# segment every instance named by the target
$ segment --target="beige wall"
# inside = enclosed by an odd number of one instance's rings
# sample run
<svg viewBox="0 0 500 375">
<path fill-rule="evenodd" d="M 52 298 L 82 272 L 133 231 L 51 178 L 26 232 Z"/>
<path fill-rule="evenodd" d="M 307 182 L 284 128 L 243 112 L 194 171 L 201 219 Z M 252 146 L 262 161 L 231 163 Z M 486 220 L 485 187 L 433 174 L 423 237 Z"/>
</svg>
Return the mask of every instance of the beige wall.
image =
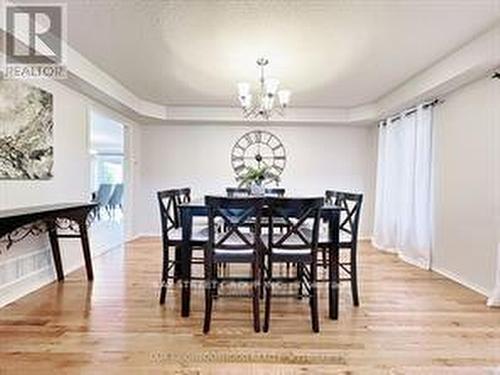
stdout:
<svg viewBox="0 0 500 375">
<path fill-rule="evenodd" d="M 487 78 L 469 85 L 449 95 L 444 103 L 435 108 L 435 151 L 436 155 L 435 174 L 435 234 L 433 254 L 433 268 L 485 294 L 489 294 L 493 287 L 494 281 L 499 222 L 499 169 L 500 85 L 500 81 Z"/>
<path fill-rule="evenodd" d="M 222 194 L 226 186 L 235 186 L 234 174 L 231 167 L 230 157 L 231 149 L 238 138 L 246 132 L 257 127 L 204 125 L 147 126 L 142 129 L 141 175 L 142 193 L 137 204 L 138 210 L 139 229 L 141 233 L 159 235 L 159 220 L 155 192 L 169 187 L 192 186 L 195 196 L 201 197 L 206 193 Z M 374 174 L 376 162 L 376 127 L 330 126 L 294 126 L 280 127 L 264 125 L 258 128 L 268 129 L 280 138 L 287 150 L 287 165 L 282 177 L 281 186 L 286 188 L 288 194 L 305 195 L 323 195 L 325 189 L 344 189 L 352 191 L 359 191 L 365 194 L 361 231 L 362 236 L 371 236 L 374 186 Z"/>
</svg>

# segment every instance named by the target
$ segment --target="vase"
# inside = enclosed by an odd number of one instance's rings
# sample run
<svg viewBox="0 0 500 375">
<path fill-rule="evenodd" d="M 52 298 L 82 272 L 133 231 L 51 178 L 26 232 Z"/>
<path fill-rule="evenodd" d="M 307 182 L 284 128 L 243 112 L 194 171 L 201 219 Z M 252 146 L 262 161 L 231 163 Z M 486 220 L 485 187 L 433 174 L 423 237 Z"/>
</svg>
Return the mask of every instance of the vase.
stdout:
<svg viewBox="0 0 500 375">
<path fill-rule="evenodd" d="M 261 184 L 254 182 L 250 185 L 250 189 L 251 195 L 256 196 L 264 196 L 265 192 L 265 189 Z"/>
</svg>

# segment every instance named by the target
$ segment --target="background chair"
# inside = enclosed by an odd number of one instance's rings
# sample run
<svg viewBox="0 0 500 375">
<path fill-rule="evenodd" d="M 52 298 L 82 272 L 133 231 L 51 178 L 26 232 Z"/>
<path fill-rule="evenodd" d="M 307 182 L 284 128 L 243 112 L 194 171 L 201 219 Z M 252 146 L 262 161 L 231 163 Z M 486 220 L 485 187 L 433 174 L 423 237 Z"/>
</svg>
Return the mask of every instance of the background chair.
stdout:
<svg viewBox="0 0 500 375">
<path fill-rule="evenodd" d="M 324 202 L 324 198 L 316 198 L 294 199 L 280 198 L 278 199 L 268 199 L 269 214 L 268 233 L 263 239 L 267 244 L 266 256 L 267 255 L 265 290 L 265 317 L 263 329 L 265 333 L 269 330 L 272 289 L 272 282 L 278 280 L 273 277 L 273 264 L 278 263 L 295 263 L 300 271 L 299 276 L 299 295 L 309 297 L 312 327 L 314 332 L 319 332 L 318 301 L 316 279 L 317 281 L 317 252 L 319 229 L 320 210 Z M 276 232 L 273 223 L 276 218 L 280 218 L 288 223 L 285 231 Z M 303 286 L 308 294 L 303 295 Z"/>
<path fill-rule="evenodd" d="M 251 192 L 249 188 L 229 187 L 226 188 L 226 193 L 228 197 L 247 197 L 251 195 Z"/>
<path fill-rule="evenodd" d="M 263 198 L 224 198 L 206 196 L 205 201 L 208 208 L 209 238 L 205 252 L 205 315 L 203 332 L 208 333 L 210 329 L 213 299 L 221 297 L 241 297 L 241 295 L 222 295 L 217 292 L 218 284 L 227 280 L 235 282 L 244 281 L 252 283 L 253 315 L 254 332 L 260 332 L 259 295 L 259 285 L 260 278 L 262 245 L 260 241 L 262 208 L 264 203 Z M 226 263 L 245 263 L 251 266 L 252 274 L 251 278 L 218 278 L 217 273 L 217 266 Z M 254 218 L 253 230 L 245 232 L 242 224 L 250 218 Z M 219 217 L 224 221 L 226 230 L 222 233 L 217 233 L 216 222 Z"/>
<path fill-rule="evenodd" d="M 97 217 L 98 220 L 100 220 L 101 209 L 105 208 L 107 205 L 111 196 L 113 188 L 113 184 L 100 184 L 96 193 L 95 192 L 95 197 L 94 201 L 98 204 L 94 212 Z"/>
<path fill-rule="evenodd" d="M 159 205 L 161 222 L 163 253 L 163 259 L 160 298 L 160 304 L 164 304 L 167 290 L 168 280 L 173 279 L 175 283 L 180 277 L 181 269 L 181 259 L 182 231 L 180 225 L 180 214 L 179 205 L 182 203 L 188 203 L 191 199 L 191 192 L 190 188 L 183 188 L 181 189 L 171 189 L 157 192 L 157 197 Z M 193 248 L 200 248 L 205 245 L 208 239 L 208 228 L 205 226 L 194 226 L 192 232 L 190 244 Z M 175 256 L 173 260 L 170 260 L 169 253 L 170 246 L 175 248 Z M 203 264 L 202 258 L 192 258 L 192 264 Z M 173 275 L 169 274 L 172 269 L 174 269 Z M 192 279 L 201 279 L 203 278 L 192 277 Z"/>
<path fill-rule="evenodd" d="M 354 306 L 359 306 L 357 259 L 357 248 L 359 224 L 363 195 L 354 193 L 327 190 L 325 193 L 326 203 L 334 204 L 342 208 L 339 231 L 339 248 L 349 250 L 349 257 L 347 261 L 343 260 L 341 255 L 339 262 L 340 269 L 343 274 L 340 278 L 340 281 L 350 281 L 351 287 L 351 292 Z M 328 262 L 326 249 L 330 245 L 328 231 L 322 231 L 320 235 L 319 244 L 323 255 L 322 264 L 325 268 Z"/>
<path fill-rule="evenodd" d="M 115 184 L 114 187 L 107 204 L 106 207 L 108 211 L 108 213 L 114 213 L 115 209 L 119 209 L 123 211 L 123 199 L 124 185 L 122 184 Z"/>
<path fill-rule="evenodd" d="M 283 197 L 285 196 L 285 189 L 283 188 L 266 188 L 265 190 L 265 194 L 266 196 Z"/>
</svg>

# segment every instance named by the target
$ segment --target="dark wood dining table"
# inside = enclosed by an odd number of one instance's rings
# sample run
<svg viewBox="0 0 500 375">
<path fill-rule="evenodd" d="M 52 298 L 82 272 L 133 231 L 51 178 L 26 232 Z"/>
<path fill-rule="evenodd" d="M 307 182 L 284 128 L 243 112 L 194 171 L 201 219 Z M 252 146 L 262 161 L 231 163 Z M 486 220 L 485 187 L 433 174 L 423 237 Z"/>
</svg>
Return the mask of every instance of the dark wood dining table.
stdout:
<svg viewBox="0 0 500 375">
<path fill-rule="evenodd" d="M 208 209 L 203 200 L 198 200 L 180 204 L 182 236 L 181 267 L 182 292 L 181 290 L 181 317 L 189 317 L 190 313 L 191 281 L 191 271 L 192 249 L 190 242 L 192 231 L 194 217 L 207 217 L 208 213 Z M 335 320 L 338 318 L 339 303 L 339 237 L 340 215 L 343 208 L 332 204 L 325 203 L 321 210 L 321 218 L 328 223 L 328 231 L 330 239 L 328 273 L 328 286 L 329 318 Z"/>
</svg>

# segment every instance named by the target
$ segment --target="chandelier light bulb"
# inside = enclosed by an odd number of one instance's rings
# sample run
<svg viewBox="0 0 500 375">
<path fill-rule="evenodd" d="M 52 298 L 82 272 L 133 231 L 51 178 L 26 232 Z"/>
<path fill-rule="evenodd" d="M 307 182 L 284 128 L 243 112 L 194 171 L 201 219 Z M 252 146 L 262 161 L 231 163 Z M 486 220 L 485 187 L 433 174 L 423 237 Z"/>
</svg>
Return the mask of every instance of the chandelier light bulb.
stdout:
<svg viewBox="0 0 500 375">
<path fill-rule="evenodd" d="M 291 94 L 290 90 L 281 90 L 278 92 L 278 96 L 280 104 L 282 107 L 286 107 L 288 105 L 290 98 Z"/>
<path fill-rule="evenodd" d="M 244 109 L 245 108 L 249 108 L 251 106 L 252 102 L 252 95 L 250 94 L 245 95 L 247 96 L 241 97 L 241 103 Z"/>
<path fill-rule="evenodd" d="M 274 78 L 269 78 L 265 80 L 265 93 L 268 95 L 275 95 L 278 89 L 279 85 L 279 80 L 278 80 Z"/>
<path fill-rule="evenodd" d="M 238 93 L 240 97 L 245 97 L 249 95 L 250 93 L 250 84 L 246 82 L 241 82 L 239 83 L 238 84 Z"/>
<path fill-rule="evenodd" d="M 273 107 L 274 101 L 274 97 L 272 96 L 265 96 L 263 99 L 263 107 L 266 111 L 270 111 Z"/>
</svg>

